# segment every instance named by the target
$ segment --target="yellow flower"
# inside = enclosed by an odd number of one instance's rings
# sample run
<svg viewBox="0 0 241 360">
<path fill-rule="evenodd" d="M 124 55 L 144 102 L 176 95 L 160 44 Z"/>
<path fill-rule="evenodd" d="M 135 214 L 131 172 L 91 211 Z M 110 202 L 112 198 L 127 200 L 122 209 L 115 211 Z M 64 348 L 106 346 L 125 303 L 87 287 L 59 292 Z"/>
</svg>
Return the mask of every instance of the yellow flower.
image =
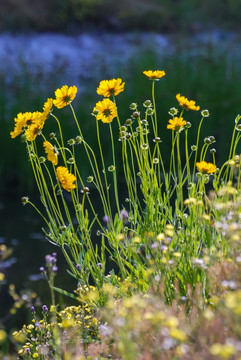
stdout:
<svg viewBox="0 0 241 360">
<path fill-rule="evenodd" d="M 44 122 L 43 113 L 37 112 L 33 113 L 32 114 L 32 121 L 30 125 L 27 128 L 25 132 L 26 138 L 28 141 L 32 141 L 35 140 L 36 136 L 40 134 L 42 129 L 44 125 Z"/>
<path fill-rule="evenodd" d="M 5 331 L 1 329 L 0 330 L 0 344 L 1 344 L 7 339 L 7 335 Z"/>
<path fill-rule="evenodd" d="M 54 164 L 52 165 L 57 165 L 58 163 L 58 151 L 55 146 L 54 146 L 48 141 L 44 141 L 43 145 L 45 149 L 45 151 L 47 155 L 47 159 L 51 162 Z"/>
<path fill-rule="evenodd" d="M 0 282 L 2 282 L 4 280 L 5 276 L 4 274 L 0 272 Z"/>
<path fill-rule="evenodd" d="M 44 120 L 46 120 L 51 112 L 52 110 L 53 104 L 53 100 L 52 98 L 48 98 L 46 102 L 44 103 L 43 110 L 43 116 Z"/>
<path fill-rule="evenodd" d="M 97 112 L 96 118 L 104 123 L 108 123 L 112 122 L 113 118 L 115 118 L 117 115 L 117 108 L 114 102 L 113 102 L 107 98 L 106 98 L 101 101 L 98 102 L 93 110 L 93 112 Z"/>
<path fill-rule="evenodd" d="M 217 170 L 217 166 L 212 163 L 207 163 L 206 161 L 196 162 L 196 166 L 198 170 L 198 171 L 204 174 L 211 174 L 216 172 Z"/>
<path fill-rule="evenodd" d="M 77 88 L 76 86 L 72 86 L 68 87 L 67 85 L 63 85 L 61 89 L 57 89 L 55 92 L 56 99 L 54 101 L 53 99 L 53 104 L 59 109 L 64 107 L 68 105 L 72 102 L 75 97 L 77 92 Z"/>
<path fill-rule="evenodd" d="M 15 119 L 14 118 L 15 124 L 14 131 L 10 132 L 11 137 L 14 138 L 21 134 L 24 131 L 25 127 L 30 125 L 34 120 L 37 112 L 36 113 L 27 112 L 23 113 L 19 113 Z M 38 114 L 40 114 L 39 111 Z"/>
<path fill-rule="evenodd" d="M 200 108 L 200 106 L 195 106 L 196 102 L 192 100 L 188 100 L 186 97 L 182 96 L 179 93 L 178 95 L 177 93 L 176 98 L 180 105 L 181 106 L 186 109 L 188 109 L 198 111 Z"/>
<path fill-rule="evenodd" d="M 75 181 L 76 181 L 76 176 L 70 173 L 69 172 L 67 168 L 62 166 L 59 166 L 56 171 L 57 172 L 57 176 L 59 181 L 64 189 L 70 192 L 70 190 L 76 188 L 76 185 L 72 183 Z"/>
<path fill-rule="evenodd" d="M 118 79 L 106 80 L 101 81 L 97 89 L 97 94 L 102 95 L 105 97 L 109 97 L 112 95 L 117 95 L 124 90 L 125 81 L 123 83 L 121 78 L 116 78 Z"/>
<path fill-rule="evenodd" d="M 167 129 L 169 129 L 173 130 L 178 131 L 182 130 L 185 125 L 186 125 L 186 121 L 181 117 L 174 117 L 174 118 L 169 120 L 169 124 L 167 125 Z"/>
<path fill-rule="evenodd" d="M 147 71 L 143 71 L 143 74 L 147 76 L 150 80 L 158 80 L 162 77 L 165 76 L 165 71 L 155 70 L 156 71 L 149 70 Z"/>
</svg>

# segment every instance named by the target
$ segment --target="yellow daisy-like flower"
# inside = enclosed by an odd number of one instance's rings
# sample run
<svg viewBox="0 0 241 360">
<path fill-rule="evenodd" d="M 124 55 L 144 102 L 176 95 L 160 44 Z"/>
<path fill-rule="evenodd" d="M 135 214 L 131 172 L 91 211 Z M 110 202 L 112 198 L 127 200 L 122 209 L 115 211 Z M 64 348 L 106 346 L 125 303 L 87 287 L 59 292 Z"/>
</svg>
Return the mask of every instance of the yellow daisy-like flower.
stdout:
<svg viewBox="0 0 241 360">
<path fill-rule="evenodd" d="M 75 189 L 76 187 L 77 186 L 73 183 L 77 180 L 76 176 L 70 173 L 69 172 L 67 168 L 62 166 L 58 166 L 56 170 L 58 179 L 61 184 L 62 187 L 69 192 L 70 192 L 71 189 Z"/>
<path fill-rule="evenodd" d="M 186 121 L 181 117 L 174 117 L 174 118 L 169 120 L 169 124 L 167 125 L 167 129 L 169 129 L 173 130 L 178 131 L 182 130 L 185 125 L 186 125 Z"/>
<path fill-rule="evenodd" d="M 180 95 L 180 93 L 176 95 L 176 98 L 180 105 L 181 106 L 186 109 L 194 110 L 196 111 L 200 110 L 200 106 L 196 106 L 196 102 L 192 100 L 188 100 L 186 97 Z"/>
<path fill-rule="evenodd" d="M 54 164 L 52 165 L 57 165 L 58 163 L 58 151 L 56 147 L 52 145 L 49 141 L 44 141 L 43 145 L 45 149 L 45 151 L 47 155 L 47 159 L 51 162 Z"/>
<path fill-rule="evenodd" d="M 163 71 L 158 70 L 152 71 L 153 70 L 149 70 L 147 71 L 143 71 L 143 74 L 147 76 L 150 80 L 155 80 L 157 81 L 162 77 L 166 75 L 165 71 L 161 70 Z"/>
<path fill-rule="evenodd" d="M 14 131 L 10 132 L 11 137 L 14 138 L 21 134 L 26 128 L 26 127 L 30 127 L 37 119 L 42 118 L 42 113 L 37 111 L 35 112 L 31 112 L 19 113 L 15 119 L 14 118 L 15 124 Z"/>
<path fill-rule="evenodd" d="M 117 108 L 114 102 L 113 102 L 107 98 L 106 98 L 101 101 L 98 102 L 93 110 L 93 112 L 97 112 L 96 118 L 104 123 L 108 123 L 112 122 L 113 118 L 115 118 L 117 115 Z"/>
<path fill-rule="evenodd" d="M 199 172 L 201 172 L 203 174 L 211 174 L 216 172 L 217 170 L 217 166 L 212 163 L 208 163 L 205 161 L 200 161 L 202 162 L 198 162 L 197 161 L 196 166 Z"/>
<path fill-rule="evenodd" d="M 53 104 L 53 100 L 52 98 L 48 98 L 46 102 L 44 103 L 43 110 L 43 118 L 46 120 L 51 112 L 52 110 Z"/>
<path fill-rule="evenodd" d="M 44 122 L 43 113 L 39 112 L 36 112 L 32 113 L 32 120 L 30 124 L 27 128 L 25 132 L 26 138 L 29 141 L 33 141 L 41 132 L 44 125 Z"/>
<path fill-rule="evenodd" d="M 102 80 L 99 85 L 97 89 L 97 93 L 98 95 L 102 95 L 105 97 L 109 97 L 112 95 L 117 95 L 124 90 L 125 81 L 123 83 L 121 78 L 116 78 L 118 79 L 106 80 Z"/>
<path fill-rule="evenodd" d="M 68 87 L 67 85 L 63 85 L 61 89 L 57 89 L 55 92 L 56 99 L 54 101 L 53 99 L 53 104 L 59 109 L 64 107 L 68 105 L 72 102 L 75 97 L 77 92 L 77 88 L 76 86 L 72 86 Z"/>
</svg>

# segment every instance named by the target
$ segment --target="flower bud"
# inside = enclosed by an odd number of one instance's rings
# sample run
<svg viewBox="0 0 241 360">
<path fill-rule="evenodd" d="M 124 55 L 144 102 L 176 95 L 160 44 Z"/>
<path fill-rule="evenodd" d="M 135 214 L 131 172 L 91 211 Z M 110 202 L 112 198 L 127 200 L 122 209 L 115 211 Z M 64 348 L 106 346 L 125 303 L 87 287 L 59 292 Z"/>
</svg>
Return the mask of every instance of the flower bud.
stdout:
<svg viewBox="0 0 241 360">
<path fill-rule="evenodd" d="M 132 119 L 127 119 L 125 122 L 126 125 L 129 126 L 132 124 Z"/>
<path fill-rule="evenodd" d="M 50 140 L 51 139 L 54 139 L 56 136 L 57 135 L 53 132 L 52 131 L 49 135 Z"/>
<path fill-rule="evenodd" d="M 155 137 L 153 140 L 153 142 L 158 143 L 162 142 L 161 141 L 160 137 Z"/>
<path fill-rule="evenodd" d="M 131 133 L 127 133 L 125 137 L 126 139 L 130 139 L 131 137 Z"/>
<path fill-rule="evenodd" d="M 135 103 L 131 103 L 130 106 L 131 111 L 132 110 L 136 110 L 137 108 L 137 104 Z"/>
<path fill-rule="evenodd" d="M 70 139 L 67 141 L 68 145 L 72 146 L 75 145 L 75 140 L 74 139 Z"/>
<path fill-rule="evenodd" d="M 187 129 L 191 128 L 192 124 L 190 122 L 186 122 L 185 126 L 183 126 Z"/>
<path fill-rule="evenodd" d="M 151 105 L 152 107 L 152 104 L 150 100 L 146 100 L 145 102 L 144 100 L 143 106 L 149 108 Z"/>
<path fill-rule="evenodd" d="M 139 112 L 135 111 L 134 111 L 132 115 L 134 118 L 140 117 L 139 116 Z"/>
<path fill-rule="evenodd" d="M 111 172 L 115 171 L 115 167 L 116 166 L 112 165 L 108 167 L 108 171 Z"/>
<path fill-rule="evenodd" d="M 43 312 L 46 313 L 48 312 L 48 307 L 45 305 L 43 305 L 42 308 Z"/>
<path fill-rule="evenodd" d="M 207 136 L 204 140 L 204 143 L 207 144 L 211 144 L 212 142 L 210 138 L 208 137 Z"/>
<path fill-rule="evenodd" d="M 206 109 L 201 111 L 201 115 L 204 117 L 209 117 L 209 115 L 210 115 L 208 110 Z"/>
<path fill-rule="evenodd" d="M 41 156 L 40 158 L 39 156 L 39 161 L 40 163 L 44 163 L 46 160 L 47 159 L 43 156 Z"/>
<path fill-rule="evenodd" d="M 75 159 L 71 157 L 71 159 L 70 157 L 67 161 L 68 164 L 74 164 L 75 163 Z"/>
<path fill-rule="evenodd" d="M 24 134 L 21 135 L 21 140 L 22 142 L 26 142 L 27 140 L 27 136 Z"/>
<path fill-rule="evenodd" d="M 97 116 L 99 113 L 100 112 L 96 109 L 94 110 L 93 110 L 92 114 L 93 116 Z"/>
<path fill-rule="evenodd" d="M 154 111 L 152 108 L 148 108 L 146 111 L 146 115 L 149 116 L 153 115 Z"/>
<path fill-rule="evenodd" d="M 84 193 L 85 193 L 89 194 L 90 191 L 88 187 L 83 187 L 81 191 Z"/>
<path fill-rule="evenodd" d="M 92 176 L 88 176 L 87 178 L 87 182 L 91 183 L 92 181 L 93 183 L 94 177 Z"/>
<path fill-rule="evenodd" d="M 29 202 L 29 198 L 27 197 L 22 197 L 21 200 L 22 204 L 25 205 Z"/>
<path fill-rule="evenodd" d="M 211 148 L 213 149 L 210 149 L 210 153 L 212 154 L 216 153 L 216 149 L 215 148 Z"/>
<path fill-rule="evenodd" d="M 81 136 L 77 135 L 79 136 L 76 136 L 75 141 L 76 144 L 81 144 L 82 143 L 82 139 Z"/>
<path fill-rule="evenodd" d="M 192 151 L 197 151 L 197 146 L 196 145 L 192 145 L 191 148 Z"/>
<path fill-rule="evenodd" d="M 216 142 L 216 140 L 214 136 L 209 136 L 209 138 L 211 142 L 212 143 Z"/>
<path fill-rule="evenodd" d="M 174 116 L 178 114 L 178 109 L 177 109 L 174 107 L 170 108 L 170 109 L 168 113 L 169 114 L 172 116 Z"/>
</svg>

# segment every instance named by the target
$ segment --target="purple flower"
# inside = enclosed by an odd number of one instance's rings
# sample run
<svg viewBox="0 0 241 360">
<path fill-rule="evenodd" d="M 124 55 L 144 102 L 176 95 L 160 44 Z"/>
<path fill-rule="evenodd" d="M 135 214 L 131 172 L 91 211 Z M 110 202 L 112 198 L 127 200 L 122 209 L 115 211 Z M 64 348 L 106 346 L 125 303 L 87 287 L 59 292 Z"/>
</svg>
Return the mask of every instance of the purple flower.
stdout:
<svg viewBox="0 0 241 360">
<path fill-rule="evenodd" d="M 43 267 L 39 267 L 41 268 L 39 269 L 41 273 L 44 273 L 45 272 L 45 268 L 42 266 Z"/>
<path fill-rule="evenodd" d="M 123 209 L 122 211 L 121 209 L 120 216 L 120 217 L 124 224 L 126 224 L 128 222 L 129 218 L 129 214 L 127 210 Z"/>
<path fill-rule="evenodd" d="M 58 267 L 55 265 L 54 264 L 51 270 L 52 272 L 56 274 L 58 270 Z"/>
<path fill-rule="evenodd" d="M 42 308 L 43 312 L 46 313 L 48 312 L 48 307 L 45 305 L 43 305 Z"/>
<path fill-rule="evenodd" d="M 33 306 L 32 305 L 31 310 L 34 314 L 35 310 L 35 307 Z"/>
<path fill-rule="evenodd" d="M 107 224 L 111 223 L 110 222 L 110 219 L 108 215 L 104 215 L 103 217 L 103 221 Z"/>
</svg>

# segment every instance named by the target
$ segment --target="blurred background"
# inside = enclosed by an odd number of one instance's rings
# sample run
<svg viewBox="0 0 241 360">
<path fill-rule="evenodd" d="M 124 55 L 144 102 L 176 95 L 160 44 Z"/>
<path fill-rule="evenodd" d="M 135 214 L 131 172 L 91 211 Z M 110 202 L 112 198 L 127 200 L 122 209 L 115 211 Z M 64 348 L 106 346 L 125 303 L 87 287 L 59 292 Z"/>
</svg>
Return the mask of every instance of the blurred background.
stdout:
<svg viewBox="0 0 241 360">
<path fill-rule="evenodd" d="M 23 144 L 19 138 L 11 139 L 9 134 L 14 126 L 13 118 L 20 112 L 42 110 L 43 104 L 48 97 L 54 97 L 55 89 L 65 84 L 78 86 L 78 95 L 73 104 L 82 128 L 87 139 L 95 150 L 95 122 L 91 114 L 93 108 L 99 99 L 96 90 L 100 80 L 120 77 L 126 82 L 125 91 L 117 97 L 122 123 L 130 116 L 129 104 L 136 101 L 141 108 L 144 101 L 151 98 L 150 84 L 141 71 L 152 69 L 166 70 L 166 75 L 157 85 L 156 89 L 158 115 L 163 124 L 162 140 L 168 142 L 169 136 L 164 129 L 169 117 L 168 112 L 170 107 L 177 106 L 175 96 L 178 92 L 195 101 L 203 109 L 209 109 L 210 117 L 205 120 L 201 136 L 216 136 L 217 164 L 221 165 L 227 158 L 228 147 L 236 115 L 241 112 L 241 32 L 240 24 L 241 0 L 126 0 L 119 1 L 107 0 L 0 0 L 0 114 L 1 132 L 0 151 L 1 155 L 0 168 L 0 242 L 13 248 L 13 255 L 3 268 L 6 273 L 5 296 L 0 296 L 0 307 L 2 314 L 6 312 L 8 302 L 7 289 L 9 283 L 14 282 L 19 287 L 35 287 L 38 291 L 43 285 L 38 274 L 39 265 L 43 265 L 45 252 L 55 251 L 52 245 L 47 244 L 41 231 L 41 222 L 37 215 L 30 208 L 22 206 L 20 198 L 27 195 L 33 200 L 38 201 L 32 173 Z M 63 125 L 65 140 L 76 136 L 69 110 L 65 108 L 59 115 Z M 200 116 L 189 112 L 187 120 L 193 123 L 192 132 L 195 136 Z M 89 176 L 87 164 L 81 163 L 83 178 Z M 103 142 L 103 146 L 107 152 L 109 144 Z M 117 147 L 117 157 L 121 149 Z M 48 130 L 52 130 L 50 122 Z"/>
</svg>

